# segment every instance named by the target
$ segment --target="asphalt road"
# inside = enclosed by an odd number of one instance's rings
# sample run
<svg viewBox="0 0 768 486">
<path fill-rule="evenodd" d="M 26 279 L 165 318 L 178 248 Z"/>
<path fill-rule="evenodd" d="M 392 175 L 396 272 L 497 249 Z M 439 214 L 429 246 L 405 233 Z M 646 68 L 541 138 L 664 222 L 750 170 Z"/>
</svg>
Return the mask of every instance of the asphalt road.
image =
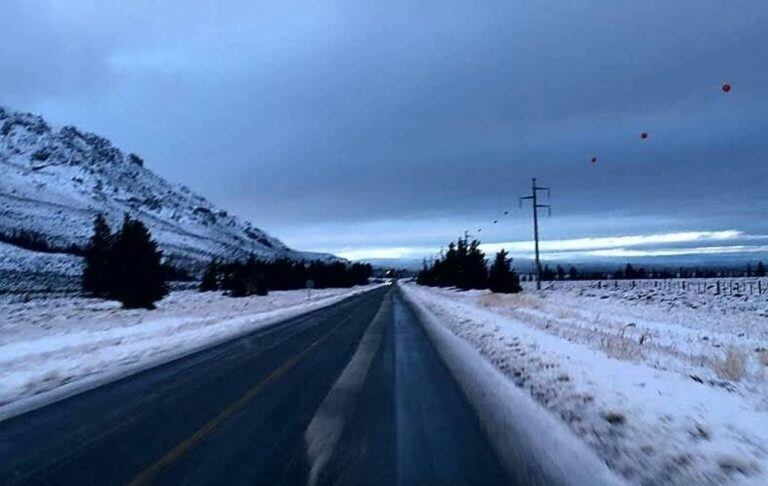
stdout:
<svg viewBox="0 0 768 486">
<path fill-rule="evenodd" d="M 268 328 L 0 423 L 0 484 L 92 485 L 111 484 L 369 484 L 373 485 L 460 484 L 512 484 L 479 427 L 478 420 L 426 336 L 415 314 L 392 287 L 379 289 Z"/>
</svg>

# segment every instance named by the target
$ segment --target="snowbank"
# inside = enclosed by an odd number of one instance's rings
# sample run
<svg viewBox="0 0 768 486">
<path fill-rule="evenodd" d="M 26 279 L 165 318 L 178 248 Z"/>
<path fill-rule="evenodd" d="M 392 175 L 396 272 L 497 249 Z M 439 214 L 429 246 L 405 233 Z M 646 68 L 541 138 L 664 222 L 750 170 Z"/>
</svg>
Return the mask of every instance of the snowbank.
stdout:
<svg viewBox="0 0 768 486">
<path fill-rule="evenodd" d="M 513 384 L 530 395 L 564 423 L 618 474 L 634 484 L 712 484 L 735 483 L 765 484 L 768 467 L 768 360 L 765 353 L 768 322 L 760 306 L 728 307 L 726 312 L 713 313 L 710 306 L 691 307 L 680 300 L 633 298 L 631 294 L 611 295 L 575 288 L 516 295 L 498 295 L 483 291 L 460 292 L 446 289 L 434 289 L 408 284 L 402 286 L 409 299 L 433 314 L 436 321 L 473 346 Z"/>
<path fill-rule="evenodd" d="M 371 290 L 375 285 L 348 289 L 314 290 L 309 301 L 305 290 L 274 292 L 265 297 L 234 299 L 215 293 L 175 292 L 159 303 L 157 310 L 125 310 L 113 302 L 73 297 L 53 296 L 47 300 L 37 299 L 27 302 L 8 296 L 0 299 L 0 420 L 42 405 L 236 337 L 254 330 L 340 301 L 350 296 Z"/>
</svg>

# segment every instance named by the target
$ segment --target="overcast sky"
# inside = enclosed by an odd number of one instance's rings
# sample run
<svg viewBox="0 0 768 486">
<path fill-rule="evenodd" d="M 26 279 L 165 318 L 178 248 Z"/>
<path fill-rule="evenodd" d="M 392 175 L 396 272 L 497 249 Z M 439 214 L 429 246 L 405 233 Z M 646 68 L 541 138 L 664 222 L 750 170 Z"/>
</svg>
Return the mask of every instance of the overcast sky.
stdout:
<svg viewBox="0 0 768 486">
<path fill-rule="evenodd" d="M 142 155 L 150 168 L 169 179 L 181 182 L 297 248 L 333 251 L 351 257 L 422 256 L 468 229 L 490 243 L 530 240 L 530 214 L 516 205 L 534 176 L 552 189 L 553 218 L 541 222 L 544 238 L 588 243 L 562 243 L 569 252 L 643 251 L 687 247 L 693 251 L 737 245 L 749 252 L 764 252 L 768 226 L 768 0 L 683 0 L 329 1 L 165 1 L 3 0 L 0 22 L 0 105 L 41 114 L 54 123 L 73 124 L 111 138 L 119 147 Z M 656 234 L 655 239 L 585 239 Z M 719 88 L 726 81 L 734 87 L 728 95 Z"/>
</svg>

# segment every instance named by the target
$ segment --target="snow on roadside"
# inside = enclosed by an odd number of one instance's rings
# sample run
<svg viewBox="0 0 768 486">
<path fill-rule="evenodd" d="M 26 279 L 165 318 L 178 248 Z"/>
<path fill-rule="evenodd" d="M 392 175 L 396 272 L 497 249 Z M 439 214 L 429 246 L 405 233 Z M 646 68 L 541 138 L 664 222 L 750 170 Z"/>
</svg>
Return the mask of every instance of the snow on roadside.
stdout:
<svg viewBox="0 0 768 486">
<path fill-rule="evenodd" d="M 306 290 L 272 292 L 268 296 L 233 299 L 217 293 L 175 292 L 159 303 L 156 310 L 126 310 L 113 302 L 75 297 L 52 296 L 47 299 L 20 300 L 11 296 L 0 297 L 0 419 L 4 418 L 161 363 L 232 338 L 276 322 L 336 303 L 350 296 L 374 289 L 375 285 L 351 288 L 314 290 L 309 301 Z"/>
<path fill-rule="evenodd" d="M 609 471 L 605 464 L 570 432 L 567 427 L 519 389 L 488 361 L 470 344 L 454 334 L 430 311 L 419 303 L 409 299 L 432 342 L 479 418 L 480 424 L 515 484 L 594 486 L 624 484 L 621 480 Z"/>
<path fill-rule="evenodd" d="M 734 308 L 730 313 L 713 315 L 706 307 L 697 310 L 685 305 L 673 306 L 645 299 L 641 301 L 581 293 L 578 289 L 560 289 L 547 292 L 500 295 L 482 291 L 463 292 L 404 284 L 406 294 L 438 317 L 453 332 L 475 347 L 508 378 L 562 420 L 616 472 L 634 484 L 719 484 L 726 483 L 765 484 L 768 465 L 768 361 L 765 354 L 768 320 L 758 312 Z"/>
</svg>

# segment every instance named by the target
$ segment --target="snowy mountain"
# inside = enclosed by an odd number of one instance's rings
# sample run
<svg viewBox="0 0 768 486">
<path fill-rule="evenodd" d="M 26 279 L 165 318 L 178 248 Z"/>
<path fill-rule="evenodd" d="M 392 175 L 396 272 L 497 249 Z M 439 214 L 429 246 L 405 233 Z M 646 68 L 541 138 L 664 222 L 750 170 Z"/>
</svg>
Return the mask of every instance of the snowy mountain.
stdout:
<svg viewBox="0 0 768 486">
<path fill-rule="evenodd" d="M 113 146 L 109 140 L 91 133 L 83 132 L 72 126 L 50 127 L 41 116 L 12 112 L 0 107 L 0 235 L 5 241 L 20 234 L 56 248 L 65 249 L 72 246 L 84 247 L 92 230 L 92 220 L 97 213 L 103 213 L 114 228 L 119 226 L 125 212 L 147 224 L 166 256 L 173 264 L 184 267 L 197 266 L 215 256 L 240 258 L 252 254 L 265 258 L 284 256 L 303 259 L 323 259 L 336 258 L 329 255 L 298 252 L 290 249 L 280 241 L 248 223 L 214 206 L 208 201 L 185 187 L 168 182 L 145 167 L 140 156 L 125 153 Z"/>
</svg>

